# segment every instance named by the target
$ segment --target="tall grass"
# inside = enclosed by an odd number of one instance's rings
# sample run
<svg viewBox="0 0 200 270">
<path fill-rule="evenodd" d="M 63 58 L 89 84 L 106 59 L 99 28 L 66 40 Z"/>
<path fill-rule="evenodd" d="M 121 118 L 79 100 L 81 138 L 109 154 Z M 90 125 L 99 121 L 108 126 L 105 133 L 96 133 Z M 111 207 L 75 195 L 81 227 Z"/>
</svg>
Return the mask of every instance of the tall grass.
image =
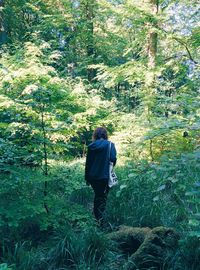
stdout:
<svg viewBox="0 0 200 270">
<path fill-rule="evenodd" d="M 43 209 L 42 200 L 43 176 L 39 172 L 22 170 L 16 174 L 15 178 L 8 179 L 6 185 L 1 189 L 7 213 L 17 213 L 17 223 L 15 215 L 9 215 L 9 225 L 4 215 L 5 211 L 1 211 L 2 218 L 0 224 L 1 229 L 0 238 L 0 260 L 4 266 L 13 270 L 25 270 L 92 269 L 123 269 L 124 261 L 120 253 L 112 247 L 105 234 L 96 228 L 95 221 L 92 214 L 93 194 L 91 187 L 87 187 L 84 182 L 84 160 L 78 160 L 71 163 L 57 162 L 52 162 L 50 173 L 48 177 L 48 203 L 51 213 L 47 215 Z M 171 262 L 170 270 L 198 270 L 199 254 L 200 245 L 198 236 L 189 236 L 193 229 L 189 222 L 193 213 L 198 213 L 199 206 L 194 193 L 192 201 L 187 195 L 194 183 L 199 182 L 200 168 L 199 157 L 197 153 L 181 155 L 171 160 L 163 157 L 159 162 L 150 163 L 145 161 L 135 162 L 128 161 L 116 168 L 120 184 L 109 191 L 106 214 L 108 221 L 113 229 L 122 224 L 141 227 L 145 226 L 152 227 L 163 225 L 175 228 L 182 234 L 182 241 L 175 260 Z M 5 200 L 10 198 L 10 194 L 14 194 L 19 208 L 15 209 Z M 17 181 L 9 194 L 9 188 L 13 183 L 13 179 Z"/>
<path fill-rule="evenodd" d="M 163 158 L 160 163 L 153 163 L 141 162 L 137 164 L 131 163 L 130 162 L 124 167 L 118 168 L 117 173 L 119 177 L 120 185 L 115 189 L 110 191 L 108 205 L 108 216 L 111 222 L 118 224 L 116 225 L 124 224 L 136 226 L 147 226 L 152 227 L 161 225 L 173 227 L 184 230 L 189 228 L 188 223 L 189 214 L 191 210 L 188 203 L 187 191 L 191 190 L 192 184 L 199 181 L 200 167 L 198 158 L 195 154 L 181 155 L 177 159 L 170 160 Z"/>
</svg>

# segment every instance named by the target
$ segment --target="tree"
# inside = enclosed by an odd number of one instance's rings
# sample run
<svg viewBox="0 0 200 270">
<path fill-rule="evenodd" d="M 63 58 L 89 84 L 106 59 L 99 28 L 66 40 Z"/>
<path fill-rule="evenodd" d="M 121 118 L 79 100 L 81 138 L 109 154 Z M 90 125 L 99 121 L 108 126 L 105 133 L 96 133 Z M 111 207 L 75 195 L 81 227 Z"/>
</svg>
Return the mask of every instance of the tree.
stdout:
<svg viewBox="0 0 200 270">
<path fill-rule="evenodd" d="M 7 38 L 6 35 L 5 23 L 4 12 L 4 0 L 0 0 L 0 45 L 5 43 Z"/>
</svg>

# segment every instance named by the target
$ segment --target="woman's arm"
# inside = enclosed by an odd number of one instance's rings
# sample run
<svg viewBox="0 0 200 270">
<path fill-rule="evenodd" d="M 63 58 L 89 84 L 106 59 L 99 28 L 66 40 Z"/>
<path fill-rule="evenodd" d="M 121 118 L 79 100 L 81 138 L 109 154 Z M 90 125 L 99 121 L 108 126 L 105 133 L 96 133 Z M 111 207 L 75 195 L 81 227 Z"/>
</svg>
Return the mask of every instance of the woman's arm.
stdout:
<svg viewBox="0 0 200 270">
<path fill-rule="evenodd" d="M 90 157 L 89 148 L 86 156 L 85 171 L 85 178 L 86 184 L 89 184 L 89 169 L 90 161 Z"/>
<path fill-rule="evenodd" d="M 114 166 L 116 165 L 117 158 L 117 154 L 116 150 L 115 145 L 114 143 L 111 143 L 110 159 L 111 163 L 112 161 Z"/>
</svg>

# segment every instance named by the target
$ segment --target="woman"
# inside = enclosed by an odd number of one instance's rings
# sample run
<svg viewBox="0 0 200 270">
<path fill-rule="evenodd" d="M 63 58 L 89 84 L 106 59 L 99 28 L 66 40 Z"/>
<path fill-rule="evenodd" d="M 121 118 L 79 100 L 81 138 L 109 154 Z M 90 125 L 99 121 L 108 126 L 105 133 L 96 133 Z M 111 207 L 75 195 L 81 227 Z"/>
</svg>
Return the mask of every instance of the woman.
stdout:
<svg viewBox="0 0 200 270">
<path fill-rule="evenodd" d="M 88 146 L 88 150 L 86 159 L 85 174 L 85 179 L 87 184 L 92 186 L 95 194 L 94 201 L 94 207 L 93 209 L 95 218 L 101 226 L 104 226 L 104 215 L 106 204 L 107 197 L 109 190 L 108 184 L 109 174 L 109 161 L 113 162 L 114 167 L 116 163 L 116 152 L 115 145 L 111 142 L 108 141 L 108 137 L 107 130 L 102 127 L 97 127 L 93 133 L 93 137 L 92 138 L 93 142 Z"/>
</svg>

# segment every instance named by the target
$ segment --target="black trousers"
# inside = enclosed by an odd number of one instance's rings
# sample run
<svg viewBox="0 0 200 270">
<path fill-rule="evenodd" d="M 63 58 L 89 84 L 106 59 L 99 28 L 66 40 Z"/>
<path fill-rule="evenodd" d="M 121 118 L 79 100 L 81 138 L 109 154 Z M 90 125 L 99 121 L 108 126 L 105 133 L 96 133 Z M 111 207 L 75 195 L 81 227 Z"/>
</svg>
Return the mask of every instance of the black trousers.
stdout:
<svg viewBox="0 0 200 270">
<path fill-rule="evenodd" d="M 101 225 L 103 225 L 105 222 L 105 217 L 104 217 L 106 205 L 107 198 L 109 190 L 108 183 L 108 179 L 101 179 L 99 180 L 95 180 L 91 181 L 91 185 L 93 189 L 95 194 L 94 199 L 94 205 L 93 212 L 96 219 L 99 223 Z"/>
</svg>

